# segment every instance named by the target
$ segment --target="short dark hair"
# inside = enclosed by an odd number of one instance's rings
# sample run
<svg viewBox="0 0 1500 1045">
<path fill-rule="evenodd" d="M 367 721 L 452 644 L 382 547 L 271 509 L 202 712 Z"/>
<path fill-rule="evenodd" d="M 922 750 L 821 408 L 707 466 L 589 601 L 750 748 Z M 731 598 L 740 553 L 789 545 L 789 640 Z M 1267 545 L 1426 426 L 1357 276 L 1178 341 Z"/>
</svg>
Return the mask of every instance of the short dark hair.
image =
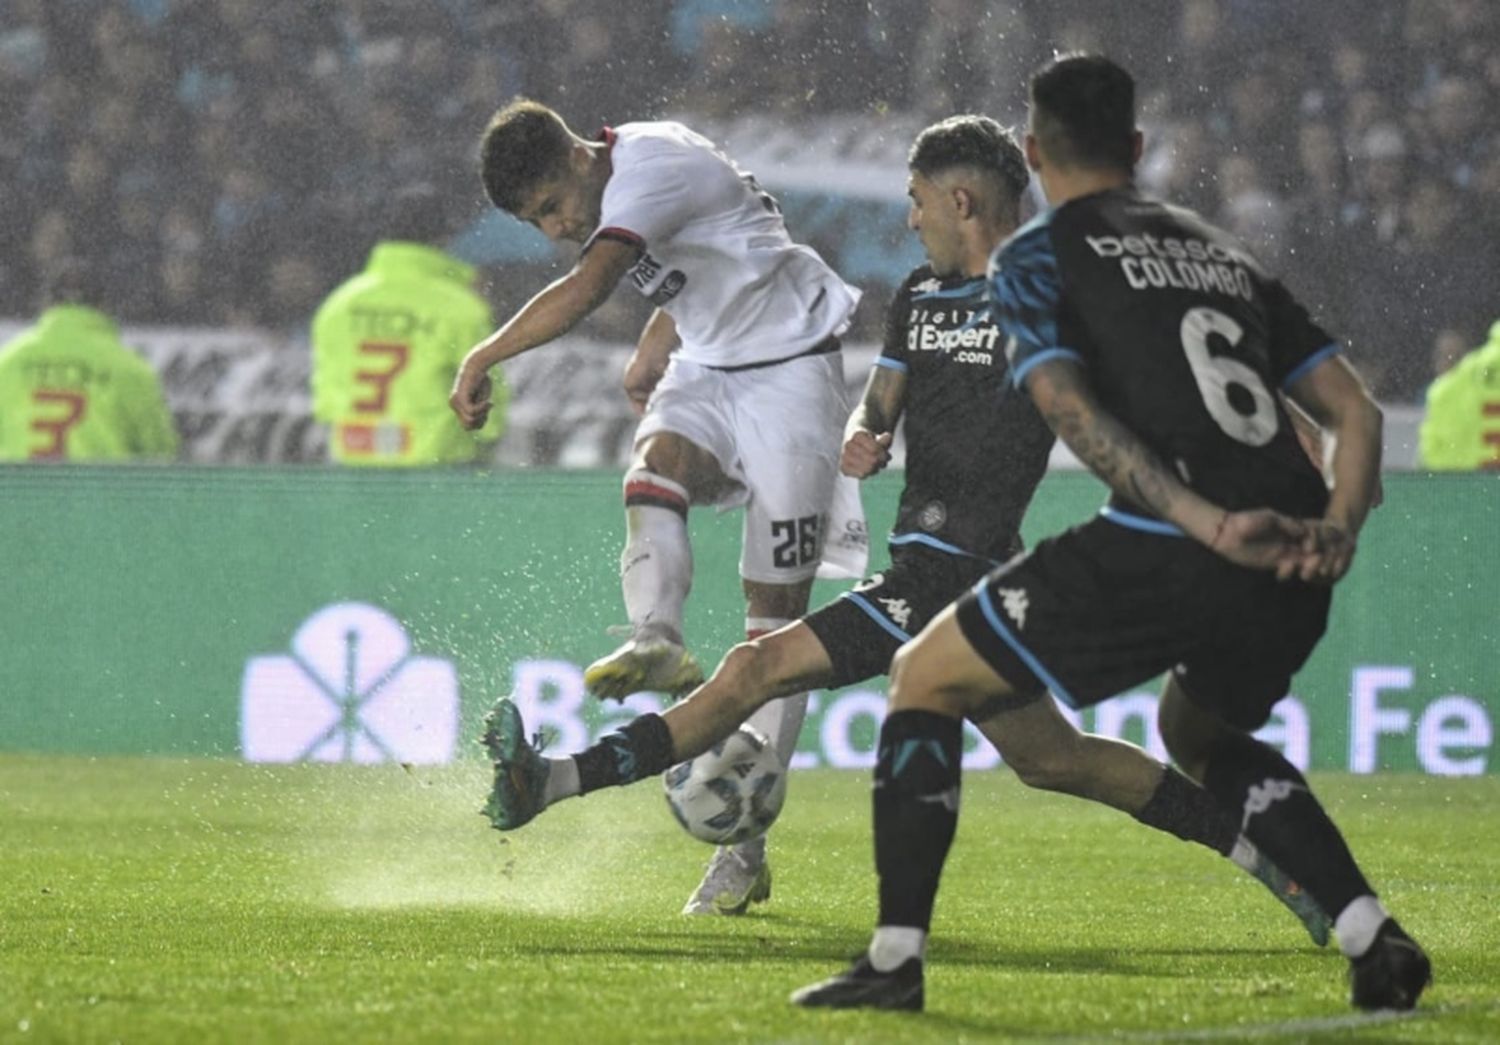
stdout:
<svg viewBox="0 0 1500 1045">
<path fill-rule="evenodd" d="M 967 114 L 951 116 L 924 129 L 916 138 L 909 152 L 908 165 L 910 170 L 930 178 L 955 167 L 971 167 L 996 178 L 1010 200 L 1019 199 L 1029 185 L 1029 174 L 1024 157 L 1012 134 L 991 117 Z"/>
<path fill-rule="evenodd" d="M 1030 87 L 1032 130 L 1044 154 L 1061 166 L 1116 168 L 1130 171 L 1134 169 L 1135 85 L 1129 72 L 1103 55 L 1071 53 L 1056 56 L 1033 76 Z"/>
<path fill-rule="evenodd" d="M 537 185 L 565 174 L 573 137 L 563 119 L 547 105 L 519 96 L 497 112 L 486 127 L 480 142 L 481 176 L 487 196 L 497 208 L 513 214 L 523 205 L 526 197 Z"/>
</svg>

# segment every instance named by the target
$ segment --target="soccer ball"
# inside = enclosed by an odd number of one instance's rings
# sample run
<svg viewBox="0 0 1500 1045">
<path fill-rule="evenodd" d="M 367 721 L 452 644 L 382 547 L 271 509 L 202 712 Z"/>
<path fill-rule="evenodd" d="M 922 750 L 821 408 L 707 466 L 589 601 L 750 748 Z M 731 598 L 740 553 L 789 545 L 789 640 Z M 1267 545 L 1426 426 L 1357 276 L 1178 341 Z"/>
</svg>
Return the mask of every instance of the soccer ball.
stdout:
<svg viewBox="0 0 1500 1045">
<path fill-rule="evenodd" d="M 680 824 L 693 837 L 715 845 L 731 845 L 757 837 L 767 831 L 780 813 L 786 795 L 786 774 L 780 760 L 767 738 L 755 728 L 743 724 L 736 732 L 694 760 L 671 767 L 662 775 L 667 803 Z"/>
</svg>

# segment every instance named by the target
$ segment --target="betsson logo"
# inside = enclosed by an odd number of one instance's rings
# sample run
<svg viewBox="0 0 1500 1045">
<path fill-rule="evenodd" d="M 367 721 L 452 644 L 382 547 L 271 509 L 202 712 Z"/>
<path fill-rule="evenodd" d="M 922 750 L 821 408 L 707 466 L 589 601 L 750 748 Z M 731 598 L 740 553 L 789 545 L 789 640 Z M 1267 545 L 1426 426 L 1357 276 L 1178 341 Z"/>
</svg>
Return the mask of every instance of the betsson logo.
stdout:
<svg viewBox="0 0 1500 1045">
<path fill-rule="evenodd" d="M 454 757 L 459 721 L 459 688 L 454 665 L 446 659 L 412 655 L 410 639 L 398 619 L 381 608 L 362 603 L 335 603 L 316 612 L 298 627 L 287 654 L 252 657 L 245 665 L 241 697 L 241 750 L 246 762 L 294 762 L 298 761 L 447 763 Z"/>
</svg>

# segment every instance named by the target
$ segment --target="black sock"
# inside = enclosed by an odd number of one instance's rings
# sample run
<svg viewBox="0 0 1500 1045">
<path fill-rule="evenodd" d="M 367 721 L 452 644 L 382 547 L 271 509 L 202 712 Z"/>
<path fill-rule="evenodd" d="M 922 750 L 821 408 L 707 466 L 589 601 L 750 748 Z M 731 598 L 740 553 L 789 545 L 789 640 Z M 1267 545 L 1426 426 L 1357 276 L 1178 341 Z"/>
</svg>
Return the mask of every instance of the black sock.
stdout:
<svg viewBox="0 0 1500 1045">
<path fill-rule="evenodd" d="M 605 735 L 593 746 L 574 756 L 579 774 L 580 793 L 587 793 L 606 787 L 628 784 L 663 772 L 675 762 L 671 736 L 662 716 L 646 712 L 616 731 Z"/>
<path fill-rule="evenodd" d="M 1240 834 L 1239 821 L 1225 810 L 1219 800 L 1172 767 L 1165 767 L 1161 780 L 1147 802 L 1134 816 L 1142 824 L 1164 831 L 1184 840 L 1202 844 L 1225 856 L 1229 855 Z"/>
<path fill-rule="evenodd" d="M 875 861 L 879 880 L 880 924 L 928 929 L 942 867 L 956 831 L 962 755 L 962 721 L 927 711 L 905 710 L 889 714 L 881 728 L 873 792 Z"/>
<path fill-rule="evenodd" d="M 1205 774 L 1205 786 L 1223 805 L 1242 814 L 1242 832 L 1278 867 L 1297 882 L 1330 915 L 1337 916 L 1353 899 L 1372 892 L 1340 833 L 1312 793 L 1300 772 L 1272 747 L 1247 735 L 1235 735 L 1220 743 L 1210 757 Z"/>
</svg>

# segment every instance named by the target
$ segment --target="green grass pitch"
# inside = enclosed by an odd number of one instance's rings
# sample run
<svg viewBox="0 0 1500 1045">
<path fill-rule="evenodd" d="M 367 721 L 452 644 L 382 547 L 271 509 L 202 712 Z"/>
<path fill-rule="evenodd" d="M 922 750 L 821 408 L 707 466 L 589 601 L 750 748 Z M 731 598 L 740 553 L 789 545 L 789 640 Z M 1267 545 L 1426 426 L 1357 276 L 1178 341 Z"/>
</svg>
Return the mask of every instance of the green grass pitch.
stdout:
<svg viewBox="0 0 1500 1045">
<path fill-rule="evenodd" d="M 517 834 L 498 835 L 477 814 L 487 774 L 478 762 L 443 769 L 325 766 L 259 767 L 212 761 L 0 757 L 0 1042 L 772 1042 L 1177 1041 L 1500 1041 L 1500 779 L 1320 776 L 1314 780 L 1385 898 L 1433 954 L 1437 981 L 1414 1016 L 1359 1016 L 1347 1007 L 1344 960 L 1312 946 L 1297 923 L 1253 882 L 1210 853 L 1149 832 L 1119 813 L 1070 799 L 1028 792 L 1004 771 L 971 774 L 929 951 L 927 1014 L 806 1012 L 786 1004 L 788 991 L 835 971 L 868 940 L 874 895 L 866 774 L 817 771 L 794 775 L 788 806 L 773 836 L 774 898 L 741 920 L 679 916 L 709 850 L 677 829 L 654 782 L 563 804 Z"/>
</svg>

